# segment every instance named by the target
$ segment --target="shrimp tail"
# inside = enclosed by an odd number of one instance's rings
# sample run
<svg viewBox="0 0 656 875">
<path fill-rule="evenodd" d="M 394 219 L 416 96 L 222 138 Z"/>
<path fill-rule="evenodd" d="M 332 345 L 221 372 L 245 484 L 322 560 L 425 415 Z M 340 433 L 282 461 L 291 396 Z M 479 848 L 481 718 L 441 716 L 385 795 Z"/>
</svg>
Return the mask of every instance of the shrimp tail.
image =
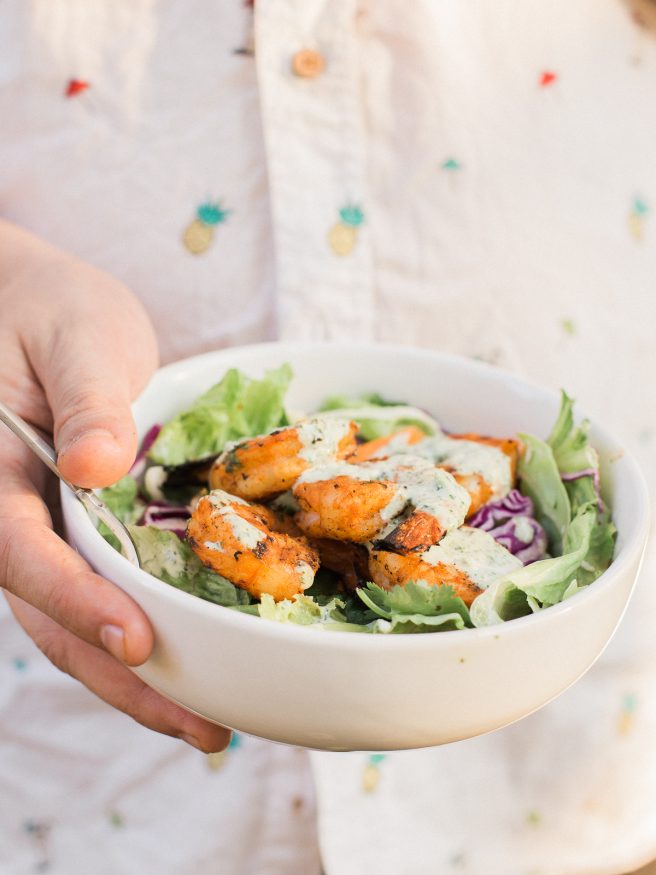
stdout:
<svg viewBox="0 0 656 875">
<path fill-rule="evenodd" d="M 374 549 L 405 555 L 424 552 L 430 547 L 438 543 L 444 535 L 444 530 L 436 518 L 430 514 L 422 511 L 415 511 L 383 537 L 375 541 L 373 545 Z"/>
</svg>

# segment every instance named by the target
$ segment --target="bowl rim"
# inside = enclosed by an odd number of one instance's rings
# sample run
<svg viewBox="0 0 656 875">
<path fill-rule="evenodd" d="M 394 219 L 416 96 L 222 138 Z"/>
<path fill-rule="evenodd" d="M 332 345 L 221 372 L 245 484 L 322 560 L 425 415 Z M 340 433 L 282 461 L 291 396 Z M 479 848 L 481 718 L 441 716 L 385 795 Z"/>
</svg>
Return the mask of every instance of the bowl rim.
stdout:
<svg viewBox="0 0 656 875">
<path fill-rule="evenodd" d="M 97 548 L 106 558 L 106 565 L 115 566 L 117 576 L 125 571 L 134 583 L 176 605 L 208 617 L 213 616 L 217 626 L 225 625 L 273 638 L 292 639 L 299 642 L 323 633 L 320 640 L 330 647 L 372 650 L 378 646 L 408 650 L 430 647 L 452 649 L 459 641 L 462 646 L 487 638 L 495 640 L 507 635 L 518 634 L 536 624 L 557 623 L 560 617 L 574 610 L 584 609 L 585 604 L 597 598 L 633 565 L 641 563 L 650 530 L 650 506 L 648 489 L 642 472 L 634 457 L 611 432 L 591 418 L 591 425 L 606 445 L 618 447 L 623 465 L 629 470 L 625 474 L 633 483 L 640 525 L 624 535 L 625 540 L 620 552 L 599 578 L 571 597 L 542 611 L 490 626 L 444 631 L 437 634 L 372 635 L 271 621 L 210 602 L 173 587 L 132 564 L 99 535 L 90 517 L 75 496 L 64 484 L 60 484 L 62 506 L 67 525 L 69 518 L 81 527 L 82 534 L 92 534 L 97 540 Z M 440 360 L 478 375 L 499 379 L 558 403 L 558 392 L 491 364 L 456 354 L 398 344 L 348 341 L 274 341 L 220 349 L 181 359 L 158 368 L 141 394 L 160 380 L 165 380 L 191 366 L 196 370 L 215 358 L 248 352 L 265 355 L 270 352 L 297 354 L 320 351 L 399 354 L 420 359 Z M 137 409 L 141 395 L 132 403 L 132 409 Z M 585 416 L 576 404 L 576 415 Z M 384 638 L 385 643 L 374 644 Z"/>
</svg>

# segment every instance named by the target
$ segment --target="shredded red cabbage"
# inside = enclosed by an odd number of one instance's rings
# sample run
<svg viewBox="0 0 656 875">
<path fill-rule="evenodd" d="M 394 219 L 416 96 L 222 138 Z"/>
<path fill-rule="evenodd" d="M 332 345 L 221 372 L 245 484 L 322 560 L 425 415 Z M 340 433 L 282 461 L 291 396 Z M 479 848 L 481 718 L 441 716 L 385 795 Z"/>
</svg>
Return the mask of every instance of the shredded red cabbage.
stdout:
<svg viewBox="0 0 656 875">
<path fill-rule="evenodd" d="M 175 505 L 162 501 L 151 501 L 146 507 L 140 520 L 138 525 L 150 525 L 165 530 L 174 532 L 178 537 L 183 538 L 185 534 L 187 521 L 191 515 L 188 509 L 183 506 Z"/>
<path fill-rule="evenodd" d="M 501 499 L 483 505 L 468 521 L 468 525 L 490 531 L 511 517 L 519 515 L 532 517 L 534 513 L 533 501 L 528 497 L 523 495 L 519 490 L 514 489 Z"/>
<path fill-rule="evenodd" d="M 547 549 L 547 537 L 543 527 L 532 517 L 525 516 L 510 518 L 504 523 L 489 532 L 494 537 L 496 541 L 504 546 L 526 565 L 543 558 Z M 524 540 L 524 532 L 520 538 L 518 534 L 521 526 L 530 529 L 530 537 L 528 541 Z"/>
<path fill-rule="evenodd" d="M 600 487 L 600 473 L 598 468 L 589 468 L 576 471 L 561 474 L 561 479 L 565 482 L 569 482 L 586 477 L 592 477 L 594 489 L 596 494 L 598 510 L 602 513 L 605 511 L 605 505 L 601 496 Z"/>
<path fill-rule="evenodd" d="M 533 516 L 534 508 L 532 500 L 514 488 L 502 499 L 488 503 L 482 507 L 469 519 L 467 525 L 485 530 L 526 565 L 543 558 L 546 552 L 548 543 L 545 531 Z M 530 529 L 530 537 L 526 540 L 527 529 Z"/>
<path fill-rule="evenodd" d="M 134 478 L 139 479 L 144 473 L 146 466 L 146 455 L 156 439 L 161 429 L 161 425 L 155 424 L 147 432 L 144 437 L 137 455 L 129 473 Z"/>
</svg>

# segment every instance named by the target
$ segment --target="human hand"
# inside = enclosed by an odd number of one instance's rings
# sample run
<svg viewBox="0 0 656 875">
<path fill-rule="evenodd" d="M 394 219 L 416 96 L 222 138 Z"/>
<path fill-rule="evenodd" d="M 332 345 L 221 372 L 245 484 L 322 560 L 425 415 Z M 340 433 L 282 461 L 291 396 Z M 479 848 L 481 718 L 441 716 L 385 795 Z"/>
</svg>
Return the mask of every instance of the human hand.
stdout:
<svg viewBox="0 0 656 875">
<path fill-rule="evenodd" d="M 0 221 L 0 398 L 33 425 L 53 435 L 62 474 L 73 483 L 89 488 L 107 486 L 126 474 L 136 454 L 137 437 L 129 406 L 157 366 L 157 348 L 153 330 L 139 302 L 119 281 L 10 225 Z M 55 534 L 44 498 L 51 477 L 42 464 L 7 430 L 0 431 L 0 581 L 16 619 L 49 659 L 111 705 L 156 731 L 176 736 L 207 752 L 225 748 L 230 733 L 180 708 L 145 685 L 127 666 L 141 665 L 153 648 L 153 632 L 145 615 L 128 595 L 92 571 L 85 561 Z"/>
</svg>

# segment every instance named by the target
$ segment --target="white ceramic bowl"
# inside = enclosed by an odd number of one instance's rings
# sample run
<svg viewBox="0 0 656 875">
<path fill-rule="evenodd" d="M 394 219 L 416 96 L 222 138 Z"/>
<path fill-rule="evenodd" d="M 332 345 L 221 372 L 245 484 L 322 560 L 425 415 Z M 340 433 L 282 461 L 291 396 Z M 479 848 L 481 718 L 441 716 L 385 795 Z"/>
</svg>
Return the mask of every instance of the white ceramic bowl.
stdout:
<svg viewBox="0 0 656 875">
<path fill-rule="evenodd" d="M 232 611 L 178 591 L 130 565 L 100 537 L 81 505 L 65 490 L 61 496 L 69 538 L 94 569 L 129 593 L 148 615 L 156 632 L 156 647 L 149 661 L 135 671 L 145 682 L 187 708 L 226 726 L 273 740 L 329 750 L 391 750 L 443 744 L 491 731 L 524 717 L 557 696 L 588 670 L 607 644 L 624 611 L 640 565 L 648 528 L 648 501 L 645 486 L 636 464 L 605 431 L 593 424 L 592 441 L 601 453 L 603 482 L 619 533 L 615 559 L 609 570 L 583 592 L 546 611 L 489 628 L 414 635 L 370 636 L 284 625 Z M 256 377 L 268 368 L 290 361 L 296 375 L 287 401 L 290 409 L 312 411 L 330 394 L 375 392 L 425 408 L 449 430 L 511 435 L 523 430 L 546 436 L 558 411 L 558 396 L 497 369 L 467 359 L 399 347 L 294 343 L 258 345 L 220 351 L 173 364 L 160 370 L 133 407 L 139 432 L 172 416 L 234 366 Z"/>
</svg>

